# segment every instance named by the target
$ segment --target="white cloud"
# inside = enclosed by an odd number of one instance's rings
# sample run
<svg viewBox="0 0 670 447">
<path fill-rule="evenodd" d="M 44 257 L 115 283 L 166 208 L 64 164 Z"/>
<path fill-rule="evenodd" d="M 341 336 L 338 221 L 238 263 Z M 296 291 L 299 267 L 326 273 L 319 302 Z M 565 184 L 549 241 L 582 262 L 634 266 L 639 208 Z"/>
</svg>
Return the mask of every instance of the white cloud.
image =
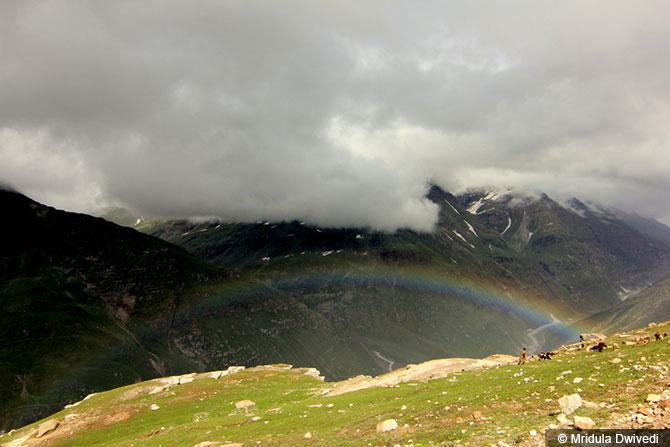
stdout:
<svg viewBox="0 0 670 447">
<path fill-rule="evenodd" d="M 666 23 L 670 7 L 666 2 L 586 2 L 582 1 L 491 3 L 485 7 L 469 2 L 357 2 L 328 3 L 300 1 L 271 5 L 242 1 L 160 2 L 11 1 L 0 4 L 0 178 L 44 201 L 68 208 L 88 210 L 94 203 L 119 202 L 147 214 L 178 216 L 219 215 L 236 220 L 301 219 L 325 225 L 366 225 L 391 230 L 402 226 L 429 231 L 436 218 L 436 208 L 422 199 L 429 178 L 450 189 L 485 185 L 531 188 L 561 195 L 572 194 L 667 219 L 670 214 L 670 154 L 669 107 L 670 31 Z"/>
</svg>

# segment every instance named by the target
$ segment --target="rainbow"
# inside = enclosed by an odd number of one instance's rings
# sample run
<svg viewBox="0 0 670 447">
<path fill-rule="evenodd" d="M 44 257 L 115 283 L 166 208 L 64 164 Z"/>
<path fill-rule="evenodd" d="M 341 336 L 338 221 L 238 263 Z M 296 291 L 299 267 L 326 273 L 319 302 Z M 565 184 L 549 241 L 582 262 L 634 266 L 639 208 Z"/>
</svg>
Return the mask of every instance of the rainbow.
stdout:
<svg viewBox="0 0 670 447">
<path fill-rule="evenodd" d="M 323 289 L 325 285 L 331 290 L 355 287 L 370 287 L 401 290 L 411 293 L 426 294 L 459 300 L 466 304 L 479 306 L 507 317 L 512 316 L 524 321 L 530 330 L 543 328 L 565 342 L 577 340 L 580 333 L 588 330 L 570 322 L 576 315 L 566 307 L 561 307 L 538 294 L 534 295 L 530 292 L 508 291 L 502 292 L 497 288 L 482 281 L 477 283 L 465 278 L 459 278 L 425 270 L 392 268 L 377 265 L 357 268 L 336 268 L 325 272 L 313 271 L 306 274 L 303 270 L 297 274 L 273 275 L 270 286 L 261 280 L 248 279 L 235 281 L 214 292 L 189 310 L 188 317 L 192 318 L 200 313 L 206 314 L 228 304 L 237 303 L 291 293 L 296 290 L 309 291 Z M 260 271 L 259 278 L 266 277 Z"/>
</svg>

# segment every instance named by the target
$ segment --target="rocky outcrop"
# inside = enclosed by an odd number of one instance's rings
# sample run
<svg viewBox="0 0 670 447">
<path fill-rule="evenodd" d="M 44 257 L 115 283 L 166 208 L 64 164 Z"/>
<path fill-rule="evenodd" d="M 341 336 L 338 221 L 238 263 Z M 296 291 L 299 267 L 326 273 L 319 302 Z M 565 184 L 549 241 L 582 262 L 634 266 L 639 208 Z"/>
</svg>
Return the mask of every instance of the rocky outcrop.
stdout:
<svg viewBox="0 0 670 447">
<path fill-rule="evenodd" d="M 327 389 L 323 395 L 334 396 L 350 392 L 373 387 L 383 387 L 394 386 L 406 382 L 438 379 L 446 377 L 457 372 L 508 365 L 513 364 L 517 361 L 516 357 L 502 354 L 496 354 L 483 359 L 457 358 L 433 360 L 415 365 L 409 365 L 405 367 L 376 377 L 364 376 L 357 376 L 344 381 L 335 383 L 332 388 Z"/>
</svg>

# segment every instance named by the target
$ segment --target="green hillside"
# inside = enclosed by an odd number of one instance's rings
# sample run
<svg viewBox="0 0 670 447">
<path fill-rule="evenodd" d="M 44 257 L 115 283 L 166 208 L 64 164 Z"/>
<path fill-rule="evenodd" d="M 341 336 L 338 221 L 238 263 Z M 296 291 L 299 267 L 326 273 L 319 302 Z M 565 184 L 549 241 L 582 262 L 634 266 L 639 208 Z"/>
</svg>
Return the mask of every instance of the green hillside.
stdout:
<svg viewBox="0 0 670 447">
<path fill-rule="evenodd" d="M 281 362 L 318 368 L 329 381 L 361 374 L 380 374 L 405 365 L 443 357 L 482 357 L 498 352 L 515 352 L 524 345 L 534 352 L 576 339 L 577 333 L 570 323 L 586 317 L 594 307 L 603 309 L 619 302 L 618 296 L 591 293 L 582 275 L 570 274 L 602 255 L 612 262 L 597 264 L 592 284 L 606 284 L 614 274 L 609 269 L 616 265 L 664 268 L 668 253 L 644 236 L 619 224 L 601 224 L 625 233 L 629 245 L 642 247 L 625 261 L 600 228 L 583 237 L 572 252 L 567 229 L 562 242 L 553 246 L 521 244 L 522 219 L 505 231 L 483 214 L 473 214 L 450 193 L 433 187 L 428 197 L 440 206 L 440 218 L 434 232 L 428 234 L 402 230 L 392 234 L 363 229 L 327 229 L 297 222 L 243 224 L 219 222 L 147 221 L 137 226 L 165 240 L 88 216 L 55 210 L 15 193 L 1 193 L 0 204 L 8 216 L 0 222 L 0 312 L 0 430 L 17 427 L 51 413 L 89 393 L 166 375 Z M 564 215 L 547 200 L 534 203 L 533 215 Z M 561 273 L 548 259 L 569 259 Z M 617 271 L 622 281 L 636 281 L 625 269 Z M 541 227 L 537 228 L 538 241 L 547 240 Z M 573 225 L 567 216 L 560 225 Z"/>
<path fill-rule="evenodd" d="M 195 375 L 140 383 L 98 394 L 49 418 L 3 436 L 0 440 L 3 445 L 48 446 L 202 446 L 207 445 L 268 446 L 453 445 L 473 446 L 492 445 L 536 445 L 541 442 L 545 427 L 568 427 L 575 416 L 591 418 L 596 427 L 663 427 L 670 423 L 665 371 L 670 365 L 668 339 L 648 343 L 642 339 L 656 332 L 669 332 L 670 325 L 666 325 L 614 336 L 605 341 L 610 346 L 602 353 L 585 351 L 578 347 L 564 348 L 550 361 L 531 360 L 523 366 L 507 366 L 453 373 L 441 379 L 404 382 L 391 387 L 374 387 L 330 397 L 322 394 L 334 384 L 319 382 L 312 371 L 281 366 L 259 367 L 236 372 Z M 580 395 L 582 405 L 564 419 L 557 399 L 573 393 Z M 397 429 L 379 433 L 377 425 L 388 418 L 396 421 Z M 37 433 L 53 426 L 60 425 L 38 438 Z"/>
</svg>

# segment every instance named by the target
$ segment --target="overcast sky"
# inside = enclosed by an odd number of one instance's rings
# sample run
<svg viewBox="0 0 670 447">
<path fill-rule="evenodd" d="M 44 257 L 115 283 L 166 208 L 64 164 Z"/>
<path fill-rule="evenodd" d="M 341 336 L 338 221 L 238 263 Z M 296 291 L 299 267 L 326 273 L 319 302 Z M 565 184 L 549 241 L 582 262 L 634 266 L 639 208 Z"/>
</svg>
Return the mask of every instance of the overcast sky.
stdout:
<svg viewBox="0 0 670 447">
<path fill-rule="evenodd" d="M 427 231 L 436 220 L 436 208 L 422 199 L 429 180 L 453 191 L 479 186 L 512 187 L 595 200 L 670 221 L 670 1 L 585 1 L 465 2 L 319 1 L 52 1 L 5 0 L 0 3 L 0 180 L 44 202 L 67 209 L 89 211 L 108 204 L 123 205 L 145 215 L 180 216 L 221 216 L 234 220 L 299 219 L 323 225 L 367 225 L 388 230 L 403 226 Z"/>
</svg>

